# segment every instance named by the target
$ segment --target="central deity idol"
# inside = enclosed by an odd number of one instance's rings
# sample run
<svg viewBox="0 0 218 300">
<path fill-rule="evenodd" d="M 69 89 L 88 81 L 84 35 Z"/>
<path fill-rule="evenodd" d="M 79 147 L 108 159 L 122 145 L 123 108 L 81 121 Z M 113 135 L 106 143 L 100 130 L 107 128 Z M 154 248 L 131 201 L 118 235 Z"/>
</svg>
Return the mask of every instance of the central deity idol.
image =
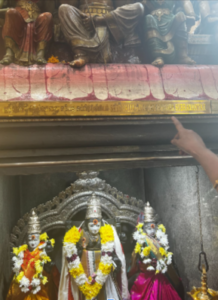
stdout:
<svg viewBox="0 0 218 300">
<path fill-rule="evenodd" d="M 128 284 L 126 274 L 126 267 L 125 258 L 118 235 L 115 228 L 105 222 L 102 218 L 100 199 L 93 193 L 87 204 L 88 206 L 85 219 L 80 229 L 74 226 L 66 233 L 64 238 L 62 270 L 59 291 L 59 300 L 72 300 L 93 299 L 104 300 L 111 298 L 115 300 L 129 299 Z M 117 284 L 116 279 L 120 274 L 121 289 Z"/>
</svg>

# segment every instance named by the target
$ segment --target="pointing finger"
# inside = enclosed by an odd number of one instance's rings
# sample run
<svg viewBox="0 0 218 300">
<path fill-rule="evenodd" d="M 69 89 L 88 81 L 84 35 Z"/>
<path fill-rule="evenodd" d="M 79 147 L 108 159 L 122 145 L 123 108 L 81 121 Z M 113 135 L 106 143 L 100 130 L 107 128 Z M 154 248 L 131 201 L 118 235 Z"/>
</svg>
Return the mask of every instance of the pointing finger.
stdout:
<svg viewBox="0 0 218 300">
<path fill-rule="evenodd" d="M 171 117 L 172 120 L 177 130 L 180 131 L 184 129 L 184 128 L 180 121 L 175 117 Z"/>
</svg>

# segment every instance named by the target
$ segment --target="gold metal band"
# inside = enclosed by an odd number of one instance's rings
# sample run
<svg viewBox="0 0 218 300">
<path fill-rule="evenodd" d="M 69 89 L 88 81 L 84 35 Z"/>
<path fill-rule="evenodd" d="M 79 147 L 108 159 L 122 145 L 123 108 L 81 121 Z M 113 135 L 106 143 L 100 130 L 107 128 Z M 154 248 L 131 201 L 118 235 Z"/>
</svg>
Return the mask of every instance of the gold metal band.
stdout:
<svg viewBox="0 0 218 300">
<path fill-rule="evenodd" d="M 164 100 L 160 101 L 104 101 L 106 102 L 98 101 L 42 101 L 38 102 L 30 101 L 26 101 L 0 102 L 0 117 L 57 117 L 88 116 L 136 116 L 155 115 L 194 114 L 210 114 L 214 112 L 211 109 L 211 101 L 205 100 Z"/>
<path fill-rule="evenodd" d="M 80 9 L 82 12 L 87 14 L 91 13 L 93 15 L 100 15 L 98 16 L 104 15 L 108 13 L 113 10 L 113 8 L 109 6 L 101 5 L 91 5 L 90 4 L 89 9 L 88 9 L 86 5 L 85 6 L 81 6 Z"/>
</svg>

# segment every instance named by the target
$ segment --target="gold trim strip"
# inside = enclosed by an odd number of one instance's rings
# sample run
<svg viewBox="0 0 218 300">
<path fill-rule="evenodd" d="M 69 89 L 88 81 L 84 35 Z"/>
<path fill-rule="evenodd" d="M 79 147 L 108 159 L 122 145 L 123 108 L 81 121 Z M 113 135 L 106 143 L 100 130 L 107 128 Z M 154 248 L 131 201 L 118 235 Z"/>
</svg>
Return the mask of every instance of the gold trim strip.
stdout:
<svg viewBox="0 0 218 300">
<path fill-rule="evenodd" d="M 162 101 L 89 101 L 41 101 L 43 102 L 26 101 L 0 102 L 0 117 L 59 117 L 82 116 L 138 116 L 153 115 L 196 114 L 211 114 L 211 101 L 203 100 L 164 100 Z"/>
</svg>

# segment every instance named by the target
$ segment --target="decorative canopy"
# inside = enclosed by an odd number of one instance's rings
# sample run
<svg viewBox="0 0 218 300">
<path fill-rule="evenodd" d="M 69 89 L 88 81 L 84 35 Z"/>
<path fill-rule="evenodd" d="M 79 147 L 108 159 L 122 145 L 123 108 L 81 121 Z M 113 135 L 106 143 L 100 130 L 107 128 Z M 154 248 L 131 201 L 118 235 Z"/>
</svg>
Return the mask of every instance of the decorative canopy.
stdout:
<svg viewBox="0 0 218 300">
<path fill-rule="evenodd" d="M 64 191 L 60 192 L 59 195 L 44 204 L 40 204 L 39 206 L 33 209 L 38 215 L 40 222 L 42 232 L 46 231 L 47 232 L 53 229 L 65 228 L 66 221 L 70 220 L 79 212 L 87 208 L 87 202 L 93 193 L 100 199 L 101 207 L 102 211 L 110 218 L 119 217 L 121 222 L 135 226 L 136 224 L 138 215 L 143 209 L 144 204 L 142 200 L 138 200 L 135 198 L 124 194 L 108 184 L 103 180 L 97 177 L 99 173 L 94 171 L 83 172 L 78 173 L 79 178 Z M 12 230 L 10 247 L 16 247 L 22 244 L 25 240 L 28 227 L 28 222 L 31 212 L 25 214 L 22 218 L 18 220 L 17 224 Z"/>
</svg>

